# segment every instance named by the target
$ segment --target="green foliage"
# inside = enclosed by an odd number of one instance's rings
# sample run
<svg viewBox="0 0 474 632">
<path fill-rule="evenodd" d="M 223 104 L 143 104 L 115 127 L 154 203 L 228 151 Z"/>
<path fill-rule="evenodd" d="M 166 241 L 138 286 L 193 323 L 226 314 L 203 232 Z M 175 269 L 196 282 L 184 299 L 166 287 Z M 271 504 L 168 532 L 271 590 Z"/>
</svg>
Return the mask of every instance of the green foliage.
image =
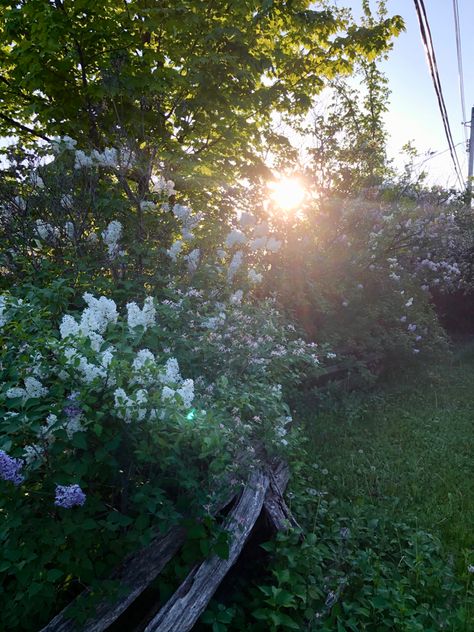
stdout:
<svg viewBox="0 0 474 632">
<path fill-rule="evenodd" d="M 469 574 L 466 569 L 459 578 L 452 562 L 448 559 L 439 539 L 418 526 L 404 523 L 376 507 L 363 502 L 356 504 L 334 498 L 325 489 L 333 474 L 316 465 L 302 471 L 289 496 L 292 509 L 305 529 L 304 533 L 279 534 L 276 539 L 263 545 L 267 555 L 267 574 L 245 579 L 225 596 L 221 603 L 214 602 L 201 620 L 199 630 L 238 631 L 322 630 L 367 631 L 402 631 L 452 629 L 460 632 L 472 630 L 472 616 L 474 600 Z M 318 488 L 305 487 L 311 483 Z"/>
<path fill-rule="evenodd" d="M 349 72 L 355 59 L 381 53 L 402 27 L 401 17 L 385 18 L 369 26 L 358 27 L 342 12 L 303 0 L 293 2 L 244 0 L 227 5 L 189 0 L 176 2 L 106 1 L 99 4 L 87 0 L 73 3 L 30 0 L 20 5 L 9 0 L 1 0 L 0 46 L 2 133 L 29 137 L 22 124 L 30 125 L 39 136 L 68 135 L 78 140 L 82 149 L 127 143 L 142 156 L 142 174 L 146 173 L 150 161 L 165 160 L 170 171 L 183 177 L 192 172 L 196 179 L 193 186 L 198 189 L 200 179 L 215 178 L 260 164 L 256 150 L 273 111 L 291 112 L 294 116 L 308 111 L 312 96 L 321 90 L 327 77 Z"/>
<path fill-rule="evenodd" d="M 415 357 L 446 352 L 445 336 L 431 304 L 431 292 L 448 292 L 463 284 L 462 265 L 465 233 L 457 217 L 457 203 L 437 205 L 429 200 L 421 207 L 401 196 L 397 196 L 388 191 L 370 191 L 360 197 L 343 199 L 337 196 L 309 202 L 301 215 L 301 219 L 283 234 L 283 226 L 279 226 L 284 245 L 272 264 L 272 274 L 268 278 L 267 287 L 276 292 L 286 312 L 296 319 L 311 338 L 327 342 L 342 354 L 365 358 L 373 354 L 384 357 L 385 365 L 410 363 Z"/>
</svg>

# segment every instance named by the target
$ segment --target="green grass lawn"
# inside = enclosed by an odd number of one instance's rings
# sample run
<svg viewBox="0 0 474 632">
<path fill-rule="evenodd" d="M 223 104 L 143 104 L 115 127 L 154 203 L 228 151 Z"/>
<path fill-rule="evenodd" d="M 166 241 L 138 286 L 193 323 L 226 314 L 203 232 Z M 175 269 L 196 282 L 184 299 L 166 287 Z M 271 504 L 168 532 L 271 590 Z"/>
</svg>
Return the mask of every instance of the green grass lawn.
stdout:
<svg viewBox="0 0 474 632">
<path fill-rule="evenodd" d="M 311 439 L 310 454 L 320 472 L 324 472 L 324 486 L 331 495 L 361 505 L 370 504 L 379 511 L 437 534 L 449 553 L 453 554 L 458 564 L 474 564 L 474 342 L 457 349 L 452 358 L 435 366 L 421 366 L 415 371 L 407 372 L 401 380 L 384 382 L 370 395 L 349 395 L 340 409 L 322 412 L 309 422 Z"/>
</svg>

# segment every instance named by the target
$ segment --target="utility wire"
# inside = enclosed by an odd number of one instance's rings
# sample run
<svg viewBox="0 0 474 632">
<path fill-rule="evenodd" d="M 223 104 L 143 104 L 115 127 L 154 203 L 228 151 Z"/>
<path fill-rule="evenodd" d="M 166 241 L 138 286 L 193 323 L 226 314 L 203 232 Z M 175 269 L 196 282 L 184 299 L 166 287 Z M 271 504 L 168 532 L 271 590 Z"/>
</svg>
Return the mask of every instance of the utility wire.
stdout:
<svg viewBox="0 0 474 632">
<path fill-rule="evenodd" d="M 413 165 L 414 167 L 418 167 L 433 159 L 450 151 L 450 148 L 447 149 L 431 153 L 431 151 L 429 155 Z M 464 145 L 464 141 L 461 141 L 454 146 L 457 147 L 461 145 Z"/>
<path fill-rule="evenodd" d="M 468 139 L 466 125 L 467 121 L 465 100 L 464 79 L 462 55 L 461 33 L 460 28 L 459 11 L 458 0 L 453 0 L 453 8 L 455 29 L 457 54 L 458 70 L 460 92 L 463 121 L 463 128 L 466 144 Z"/>
<path fill-rule="evenodd" d="M 463 181 L 462 172 L 453 139 L 447 111 L 442 89 L 437 62 L 429 23 L 425 7 L 424 0 L 415 0 L 415 4 L 417 11 L 423 41 L 428 59 L 429 64 L 441 114 L 451 156 L 461 189 L 463 186 Z"/>
<path fill-rule="evenodd" d="M 425 7 L 423 0 L 414 0 L 420 28 L 421 35 L 426 54 L 441 115 L 449 149 L 457 178 L 461 187 L 464 188 L 462 172 L 457 155 L 452 135 L 438 70 L 431 33 Z"/>
</svg>

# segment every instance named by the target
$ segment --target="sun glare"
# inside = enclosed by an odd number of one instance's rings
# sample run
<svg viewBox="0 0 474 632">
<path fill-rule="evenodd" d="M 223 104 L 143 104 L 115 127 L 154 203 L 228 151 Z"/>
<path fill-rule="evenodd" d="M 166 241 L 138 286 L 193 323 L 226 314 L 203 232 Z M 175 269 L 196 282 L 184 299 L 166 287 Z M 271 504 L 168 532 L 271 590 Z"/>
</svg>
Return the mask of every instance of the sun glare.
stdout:
<svg viewBox="0 0 474 632">
<path fill-rule="evenodd" d="M 290 211 L 295 209 L 302 204 L 306 195 L 306 190 L 301 180 L 296 177 L 282 177 L 277 180 L 269 182 L 268 185 L 269 190 L 271 191 L 269 197 L 273 204 L 274 204 L 284 211 Z"/>
</svg>

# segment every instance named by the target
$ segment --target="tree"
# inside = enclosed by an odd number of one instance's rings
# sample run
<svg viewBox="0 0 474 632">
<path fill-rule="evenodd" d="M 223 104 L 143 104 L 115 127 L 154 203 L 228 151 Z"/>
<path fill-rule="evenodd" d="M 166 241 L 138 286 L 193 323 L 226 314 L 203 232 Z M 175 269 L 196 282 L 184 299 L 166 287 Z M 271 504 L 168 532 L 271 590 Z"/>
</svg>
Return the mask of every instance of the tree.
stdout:
<svg viewBox="0 0 474 632">
<path fill-rule="evenodd" d="M 78 140 L 78 147 L 103 149 L 106 145 L 132 144 L 134 151 L 140 151 L 146 166 L 152 159 L 166 162 L 169 171 L 204 176 L 243 173 L 258 166 L 258 151 L 264 131 L 270 127 L 272 111 L 298 115 L 306 112 L 328 78 L 350 72 L 355 59 L 372 57 L 388 50 L 390 39 L 404 27 L 399 16 L 356 27 L 344 11 L 339 11 L 322 2 L 312 3 L 308 0 L 231 0 L 227 2 L 194 0 L 105 0 L 98 2 L 87 0 L 0 0 L 0 133 L 26 139 L 68 135 Z"/>
<path fill-rule="evenodd" d="M 318 188 L 325 191 L 332 190 L 347 195 L 368 186 L 378 184 L 391 173 L 386 156 L 387 133 L 383 116 L 387 112 L 390 93 L 387 79 L 378 65 L 386 55 L 383 51 L 370 59 L 362 58 L 356 62 L 352 76 L 348 78 L 338 77 L 330 82 L 330 102 L 328 107 L 325 103 L 323 112 L 315 110 L 312 127 L 308 130 L 316 142 L 311 152 L 313 161 L 311 169 Z M 365 15 L 362 23 L 369 28 L 386 18 L 385 2 L 383 0 L 378 3 L 378 16 L 373 15 L 367 2 L 364 2 Z"/>
</svg>

